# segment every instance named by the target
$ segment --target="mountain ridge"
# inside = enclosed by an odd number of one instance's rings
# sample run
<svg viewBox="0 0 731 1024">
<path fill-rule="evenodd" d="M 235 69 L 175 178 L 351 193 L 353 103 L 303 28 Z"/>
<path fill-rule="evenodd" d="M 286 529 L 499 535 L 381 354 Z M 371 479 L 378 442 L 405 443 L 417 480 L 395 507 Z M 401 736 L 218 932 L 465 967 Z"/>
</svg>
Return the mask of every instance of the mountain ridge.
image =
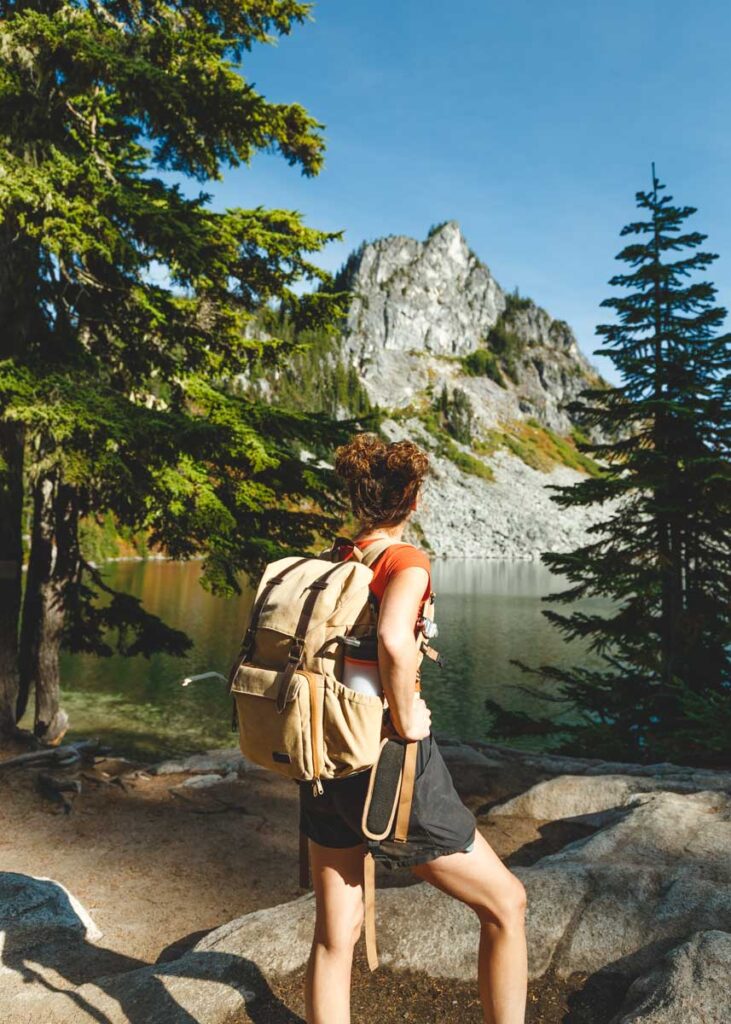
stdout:
<svg viewBox="0 0 731 1024">
<path fill-rule="evenodd" d="M 606 509 L 569 508 L 559 511 L 551 499 L 550 485 L 566 485 L 602 470 L 589 456 L 577 450 L 577 442 L 599 439 L 564 407 L 588 386 L 607 386 L 581 350 L 571 328 L 526 297 L 503 291 L 484 262 L 470 249 L 456 220 L 435 226 L 423 242 L 396 234 L 362 244 L 350 254 L 333 281 L 335 290 L 353 293 L 340 336 L 303 338 L 307 345 L 279 368 L 259 372 L 245 383 L 261 398 L 293 408 L 356 421 L 378 408 L 381 433 L 392 440 L 412 438 L 430 453 L 431 471 L 424 488 L 424 502 L 409 524 L 407 538 L 437 556 L 535 559 L 544 551 L 571 550 L 588 540 L 587 529 L 606 514 Z"/>
<path fill-rule="evenodd" d="M 476 421 L 488 429 L 505 420 L 523 420 L 532 417 L 553 430 L 568 434 L 576 424 L 561 406 L 575 398 L 584 387 L 605 383 L 580 349 L 572 330 L 565 321 L 554 318 L 530 299 L 503 291 L 484 262 L 470 249 L 456 220 L 435 226 L 423 242 L 396 234 L 362 245 L 347 259 L 337 283 L 353 293 L 343 334 L 342 347 L 346 362 L 356 365 L 369 398 L 386 409 L 402 409 L 433 390 L 436 383 L 464 390 L 475 407 Z"/>
</svg>

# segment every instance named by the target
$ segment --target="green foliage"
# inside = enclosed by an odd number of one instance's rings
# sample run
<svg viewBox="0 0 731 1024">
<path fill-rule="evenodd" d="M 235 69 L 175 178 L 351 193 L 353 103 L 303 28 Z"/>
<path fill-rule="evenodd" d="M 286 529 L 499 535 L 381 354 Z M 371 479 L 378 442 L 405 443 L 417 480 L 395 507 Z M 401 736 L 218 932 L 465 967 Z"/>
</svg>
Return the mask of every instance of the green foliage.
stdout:
<svg viewBox="0 0 731 1024">
<path fill-rule="evenodd" d="M 719 763 L 727 761 L 731 691 L 731 335 L 718 333 L 727 311 L 714 305 L 716 290 L 707 280 L 689 280 L 717 258 L 701 248 L 706 236 L 683 227 L 694 208 L 673 206 L 654 174 L 652 189 L 635 197 L 646 218 L 626 225 L 621 234 L 634 237 L 617 256 L 631 268 L 610 281 L 625 292 L 602 303 L 616 313 L 616 321 L 597 328 L 606 345 L 598 352 L 612 359 L 622 378 L 618 387 L 589 387 L 567 408 L 609 440 L 589 445 L 583 435 L 575 435 L 580 453 L 600 459 L 604 471 L 571 487 L 555 488 L 558 507 L 602 505 L 608 509 L 604 520 L 591 527 L 591 540 L 572 552 L 543 554 L 544 563 L 567 579 L 568 587 L 549 599 L 569 607 L 575 600 L 599 595 L 611 604 L 612 612 L 544 610 L 546 616 L 568 640 L 581 639 L 605 662 L 600 669 L 521 666 L 550 688 L 551 698 L 574 710 L 573 720 L 561 726 L 562 747 L 595 756 Z M 508 732 L 519 724 L 502 719 L 500 727 Z"/>
<path fill-rule="evenodd" d="M 418 521 L 411 519 L 409 525 L 411 530 L 416 536 L 419 546 L 429 554 L 433 556 L 434 552 L 422 527 Z"/>
<path fill-rule="evenodd" d="M 471 440 L 472 423 L 474 414 L 469 398 L 461 389 L 455 389 L 450 398 L 445 386 L 430 409 L 419 414 L 419 418 L 436 443 L 436 453 L 441 457 L 448 459 L 464 473 L 489 481 L 495 479 L 492 469 L 481 460 L 462 450 L 455 443 L 455 439 L 464 444 L 469 444 Z"/>
<path fill-rule="evenodd" d="M 182 5 L 157 0 L 140 8 L 62 3 L 10 5 L 0 27 L 0 424 L 21 423 L 25 431 L 28 488 L 53 478 L 72 490 L 83 550 L 67 581 L 71 630 L 81 648 L 107 652 L 101 633 L 114 628 L 126 648 L 126 620 L 145 651 L 161 634 L 158 621 L 120 595 L 110 596 L 89 561 L 113 549 L 111 524 L 180 558 L 203 556 L 203 585 L 222 595 L 238 590 L 237 574 L 280 554 L 304 547 L 336 523 L 341 504 L 328 468 L 303 462 L 299 452 L 331 446 L 346 427 L 332 426 L 324 412 L 312 414 L 234 393 L 236 381 L 257 366 L 273 367 L 310 344 L 317 349 L 344 312 L 347 299 L 311 258 L 342 233 L 310 229 L 298 212 L 260 207 L 214 210 L 204 190 L 188 199 L 167 171 L 203 182 L 221 179 L 223 167 L 248 163 L 258 150 L 274 151 L 307 176 L 318 174 L 324 154 L 320 123 L 297 103 L 270 103 L 243 76 L 239 60 L 257 43 L 268 44 L 309 18 L 309 5 L 291 0 L 256 0 L 242 4 Z M 353 377 L 334 368 L 335 400 L 362 409 L 364 400 Z M 263 310 L 288 331 L 265 331 Z M 7 494 L 0 486 L 0 520 L 6 513 Z M 180 649 L 180 636 L 162 641 Z M 7 455 L 0 436 L 0 462 Z"/>
<path fill-rule="evenodd" d="M 675 676 L 670 688 L 678 704 L 680 712 L 677 730 L 667 737 L 666 748 L 668 758 L 679 760 L 691 756 L 694 760 L 711 761 L 721 764 L 728 764 L 729 737 L 731 733 L 731 700 L 726 692 L 700 692 Z"/>
<path fill-rule="evenodd" d="M 578 450 L 572 439 L 562 437 L 543 425 L 532 416 L 526 420 L 503 425 L 502 429 L 493 429 L 486 431 L 480 439 L 473 442 L 473 449 L 481 454 L 490 454 L 501 447 L 506 448 L 532 468 L 544 472 L 549 472 L 558 465 L 565 465 L 578 471 L 599 477 L 603 470 L 593 459 Z"/>
<path fill-rule="evenodd" d="M 516 385 L 519 381 L 519 361 L 525 349 L 525 343 L 510 326 L 509 315 L 511 308 L 509 307 L 489 332 L 482 346 L 462 358 L 461 362 L 465 373 L 472 376 L 487 376 L 502 387 L 507 387 L 504 377 L 505 373 Z M 530 300 L 519 300 L 531 304 Z"/>
<path fill-rule="evenodd" d="M 516 286 L 513 291 L 505 294 L 506 304 L 506 308 L 505 315 L 508 316 L 512 313 L 525 310 L 534 305 L 533 300 L 520 294 L 518 287 Z"/>
<path fill-rule="evenodd" d="M 465 474 L 475 476 L 489 482 L 494 481 L 494 473 L 491 467 L 469 453 L 463 451 L 452 444 L 447 444 L 444 450 L 444 454 Z"/>
<path fill-rule="evenodd" d="M 427 239 L 431 238 L 445 227 L 450 221 L 447 220 L 432 224 L 429 229 L 427 235 Z"/>
<path fill-rule="evenodd" d="M 438 414 L 440 426 L 444 428 L 453 438 L 463 444 L 467 445 L 471 443 L 474 417 L 474 411 L 468 395 L 461 389 L 455 388 L 450 396 L 445 384 L 436 403 L 436 410 Z"/>
<path fill-rule="evenodd" d="M 501 366 L 514 383 L 518 383 L 519 378 L 518 361 L 525 348 L 525 344 L 522 340 L 508 325 L 504 317 L 502 317 L 488 335 L 486 343 L 488 348 L 495 354 Z"/>
<path fill-rule="evenodd" d="M 583 430 L 578 425 L 572 425 L 571 434 L 572 439 L 576 445 L 588 445 L 591 443 L 589 438 Z"/>
<path fill-rule="evenodd" d="M 506 387 L 498 359 L 494 352 L 484 348 L 479 348 L 462 358 L 462 365 L 465 372 L 471 376 L 487 376 L 502 387 Z"/>
<path fill-rule="evenodd" d="M 357 248 L 350 253 L 345 262 L 336 273 L 333 280 L 333 289 L 337 292 L 351 292 L 355 275 L 359 266 L 367 243 L 364 240 Z"/>
<path fill-rule="evenodd" d="M 109 558 L 118 557 L 120 550 L 118 533 L 115 527 L 113 516 L 108 513 L 99 521 L 92 519 L 83 520 L 79 526 L 79 542 L 83 557 L 89 561 L 99 563 Z"/>
<path fill-rule="evenodd" d="M 545 433 L 557 452 L 557 460 L 569 467 L 584 472 L 593 477 L 598 477 L 602 475 L 602 469 L 594 460 L 578 447 L 573 434 L 570 439 L 560 436 L 546 427 L 542 427 Z M 590 449 L 590 444 L 584 441 Z"/>
<path fill-rule="evenodd" d="M 124 557 L 137 557 L 146 558 L 148 553 L 147 535 L 142 531 L 135 531 L 126 526 L 118 524 L 112 512 L 106 512 L 99 518 L 89 516 L 80 520 L 78 530 L 78 538 L 82 556 L 86 560 L 97 564 L 109 559 Z"/>
<path fill-rule="evenodd" d="M 322 413 L 335 419 L 348 418 L 366 418 L 372 423 L 377 413 L 372 405 L 355 366 L 346 363 L 341 355 L 339 338 L 324 330 L 293 332 L 286 326 L 278 329 L 277 333 L 290 336 L 292 347 L 290 352 L 282 356 L 274 367 L 268 366 L 263 358 L 253 364 L 247 379 L 240 382 L 237 389 L 242 393 L 266 393 L 271 399 L 286 409 L 312 413 Z"/>
</svg>

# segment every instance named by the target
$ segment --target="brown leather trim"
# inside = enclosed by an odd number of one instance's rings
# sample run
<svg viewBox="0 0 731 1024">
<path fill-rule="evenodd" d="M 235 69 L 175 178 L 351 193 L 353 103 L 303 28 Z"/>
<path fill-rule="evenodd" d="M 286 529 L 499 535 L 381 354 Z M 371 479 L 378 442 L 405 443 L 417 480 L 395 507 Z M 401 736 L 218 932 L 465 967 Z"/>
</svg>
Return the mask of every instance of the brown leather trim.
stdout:
<svg viewBox="0 0 731 1024">
<path fill-rule="evenodd" d="M 261 614 L 272 589 L 284 580 L 287 574 L 308 561 L 307 556 L 294 562 L 277 575 L 271 577 L 264 586 L 252 610 L 247 628 L 237 656 L 231 667 L 228 678 L 228 692 L 231 692 L 236 673 L 241 665 L 250 654 L 253 641 Z"/>
<path fill-rule="evenodd" d="M 406 745 L 398 803 L 398 809 L 394 834 L 394 841 L 401 842 L 406 842 L 408 837 L 408 829 L 412 805 L 418 748 L 418 741 L 409 741 Z"/>
<path fill-rule="evenodd" d="M 317 678 L 314 673 L 300 669 L 299 674 L 305 677 L 308 682 L 310 697 L 311 735 L 313 770 L 313 777 L 319 778 L 322 770 L 321 753 L 322 743 L 320 715 L 318 709 L 318 695 Z"/>
<path fill-rule="evenodd" d="M 304 647 L 307 631 L 317 603 L 320 592 L 328 585 L 330 578 L 340 567 L 339 562 L 309 584 L 309 593 L 304 602 L 295 631 L 287 665 L 281 674 L 277 700 L 277 710 L 282 713 L 289 697 L 294 675 L 298 670 L 304 655 Z"/>
<path fill-rule="evenodd" d="M 364 879 L 363 887 L 364 891 L 365 917 L 365 941 L 368 966 L 372 972 L 378 967 L 378 955 L 376 937 L 375 902 L 375 863 L 372 853 L 366 852 L 363 863 Z"/>
</svg>

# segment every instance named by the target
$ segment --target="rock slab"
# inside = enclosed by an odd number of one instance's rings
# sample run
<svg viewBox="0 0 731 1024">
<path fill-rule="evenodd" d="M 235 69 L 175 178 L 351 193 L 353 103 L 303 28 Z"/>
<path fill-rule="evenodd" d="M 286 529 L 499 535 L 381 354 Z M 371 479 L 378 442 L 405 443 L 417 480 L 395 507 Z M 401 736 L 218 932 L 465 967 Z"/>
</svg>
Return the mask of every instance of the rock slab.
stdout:
<svg viewBox="0 0 731 1024">
<path fill-rule="evenodd" d="M 695 934 L 689 941 L 673 949 L 652 972 L 637 979 L 629 989 L 624 1006 L 612 1024 L 727 1024 L 731 1019 L 731 934 L 715 930 Z"/>
<path fill-rule="evenodd" d="M 615 1024 L 729 1024 L 728 968 L 731 961 L 731 799 L 725 791 L 687 791 L 695 784 L 675 766 L 658 766 L 657 771 L 626 775 L 599 772 L 545 780 L 520 797 L 522 810 L 568 816 L 606 814 L 595 833 L 530 866 L 516 869 L 528 892 L 528 929 L 530 977 L 607 974 L 620 980 L 628 995 Z M 314 919 L 313 895 L 239 918 L 212 932 L 176 960 L 150 966 L 101 949 L 91 917 L 63 888 L 52 881 L 0 873 L 0 935 L 2 939 L 0 982 L 0 1023 L 89 1024 L 103 1019 L 106 1024 L 230 1024 L 231 1020 L 257 1019 L 254 1008 L 272 980 L 303 967 L 309 955 Z M 381 889 L 377 895 L 378 943 L 383 966 L 426 972 L 433 977 L 473 980 L 480 932 L 477 917 L 464 905 L 423 883 L 403 888 Z M 473 771 L 494 771 L 495 751 L 481 750 L 487 762 L 467 756 L 455 744 L 454 759 Z M 654 785 L 658 778 L 684 783 L 682 792 L 670 792 Z"/>
</svg>

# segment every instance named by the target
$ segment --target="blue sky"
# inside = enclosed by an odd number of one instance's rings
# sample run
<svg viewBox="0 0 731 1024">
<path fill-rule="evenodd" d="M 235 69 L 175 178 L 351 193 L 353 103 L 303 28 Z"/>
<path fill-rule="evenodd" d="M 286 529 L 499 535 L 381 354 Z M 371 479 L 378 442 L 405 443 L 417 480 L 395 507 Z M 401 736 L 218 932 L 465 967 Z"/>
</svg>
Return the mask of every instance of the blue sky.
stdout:
<svg viewBox="0 0 731 1024">
<path fill-rule="evenodd" d="M 249 166 L 226 170 L 224 181 L 208 186 L 215 207 L 263 205 L 298 209 L 312 227 L 345 231 L 344 242 L 331 245 L 319 262 L 334 270 L 360 241 L 394 233 L 423 238 L 433 223 L 457 218 L 469 243 L 505 289 L 515 287 L 573 326 L 583 349 L 605 374 L 611 365 L 590 354 L 599 343 L 593 328 L 607 317 L 598 304 L 612 292 L 606 282 L 621 266 L 613 258 L 620 247 L 619 229 L 634 216 L 634 191 L 649 186 L 651 160 L 676 200 L 700 208 L 692 226 L 709 233 L 708 247 L 722 257 L 710 268 L 722 304 L 731 303 L 731 131 L 729 127 L 731 6 L 721 0 L 614 0 L 600 4 L 591 0 L 450 0 L 449 4 L 407 0 L 320 0 L 313 6 L 313 19 L 273 47 L 259 47 L 244 59 L 243 72 L 269 100 L 300 102 L 325 125 L 326 164 L 318 178 L 308 179 L 277 157 L 260 153 Z"/>
</svg>

